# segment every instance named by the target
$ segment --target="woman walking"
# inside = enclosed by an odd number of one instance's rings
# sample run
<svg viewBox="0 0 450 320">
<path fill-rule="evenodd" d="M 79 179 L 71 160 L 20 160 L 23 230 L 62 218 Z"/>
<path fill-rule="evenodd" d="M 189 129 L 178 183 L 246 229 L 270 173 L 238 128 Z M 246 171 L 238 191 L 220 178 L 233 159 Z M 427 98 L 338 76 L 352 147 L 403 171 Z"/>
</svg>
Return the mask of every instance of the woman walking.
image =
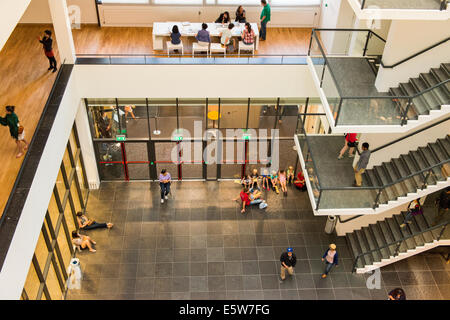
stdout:
<svg viewBox="0 0 450 320">
<path fill-rule="evenodd" d="M 168 200 L 168 195 L 170 192 L 171 177 L 170 173 L 167 172 L 166 169 L 162 169 L 161 173 L 159 177 L 160 186 L 161 190 L 161 203 L 164 203 L 164 200 Z"/>
<path fill-rule="evenodd" d="M 323 259 L 321 260 L 326 262 L 326 267 L 324 273 L 322 274 L 322 278 L 326 278 L 328 274 L 331 270 L 333 266 L 337 266 L 338 264 L 338 254 L 336 250 L 336 245 L 334 244 L 330 244 L 328 249 L 325 253 L 322 258 Z"/>
<path fill-rule="evenodd" d="M 8 126 L 10 131 L 11 136 L 15 141 L 18 148 L 18 152 L 15 158 L 19 158 L 24 155 L 24 150 L 27 150 L 29 145 L 24 136 L 23 127 L 20 127 L 18 117 L 14 111 L 16 106 L 6 106 L 6 111 L 7 113 L 5 117 L 0 117 L 0 124 L 4 126 Z M 22 141 L 25 144 L 22 147 Z M 21 133 L 19 129 L 19 128 L 21 128 Z"/>
</svg>

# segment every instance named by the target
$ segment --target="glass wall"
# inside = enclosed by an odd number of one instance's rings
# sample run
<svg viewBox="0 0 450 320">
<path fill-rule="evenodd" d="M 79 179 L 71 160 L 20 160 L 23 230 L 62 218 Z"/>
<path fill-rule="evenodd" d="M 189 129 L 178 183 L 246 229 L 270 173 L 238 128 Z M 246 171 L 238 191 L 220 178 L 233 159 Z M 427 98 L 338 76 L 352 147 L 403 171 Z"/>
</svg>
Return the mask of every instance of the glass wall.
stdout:
<svg viewBox="0 0 450 320">
<path fill-rule="evenodd" d="M 71 240 L 71 232 L 79 228 L 76 219 L 76 211 L 84 211 L 89 191 L 79 142 L 75 125 L 74 125 L 67 145 L 45 218 L 23 290 L 21 299 L 30 300 L 59 300 L 64 299 L 66 290 L 66 283 L 68 276 L 66 270 L 74 252 Z"/>
<path fill-rule="evenodd" d="M 175 98 L 161 99 L 142 98 L 138 99 L 85 99 L 90 122 L 100 177 L 102 181 L 119 180 L 157 180 L 161 170 L 166 168 L 174 179 L 203 179 L 207 180 L 228 179 L 236 179 L 249 170 L 255 168 L 259 170 L 270 163 L 272 141 L 279 141 L 276 151 L 285 157 L 279 164 L 284 167 L 296 163 L 296 153 L 294 149 L 294 136 L 297 129 L 299 117 L 307 117 L 308 133 L 317 133 L 327 131 L 329 127 L 319 98 Z M 261 146 L 254 149 L 253 141 Z M 205 153 L 214 155 L 205 158 Z M 231 156 L 225 158 L 228 151 Z"/>
</svg>

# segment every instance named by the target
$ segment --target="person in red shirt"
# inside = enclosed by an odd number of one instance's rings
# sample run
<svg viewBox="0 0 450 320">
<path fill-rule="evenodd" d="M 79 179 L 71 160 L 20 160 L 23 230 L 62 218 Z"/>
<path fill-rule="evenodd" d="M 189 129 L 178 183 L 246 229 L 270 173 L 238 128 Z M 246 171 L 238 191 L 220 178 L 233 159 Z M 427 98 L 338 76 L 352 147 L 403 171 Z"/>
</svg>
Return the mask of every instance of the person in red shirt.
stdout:
<svg viewBox="0 0 450 320">
<path fill-rule="evenodd" d="M 297 179 L 294 182 L 295 187 L 300 190 L 305 191 L 306 191 L 306 187 L 304 175 L 303 174 L 301 170 L 297 175 Z"/>
<path fill-rule="evenodd" d="M 259 204 L 266 201 L 260 198 L 256 198 L 250 194 L 250 192 L 248 188 L 246 187 L 244 187 L 240 193 L 239 197 L 238 197 L 232 200 L 235 201 L 236 201 L 240 198 L 242 202 L 242 208 L 241 213 L 243 213 L 246 211 L 246 207 L 252 205 Z"/>
<path fill-rule="evenodd" d="M 348 148 L 349 150 L 349 158 L 353 158 L 354 156 L 354 152 L 356 145 L 357 138 L 357 134 L 355 133 L 349 133 L 345 134 L 345 143 L 343 148 L 342 148 L 338 157 L 338 159 L 342 159 Z"/>
</svg>

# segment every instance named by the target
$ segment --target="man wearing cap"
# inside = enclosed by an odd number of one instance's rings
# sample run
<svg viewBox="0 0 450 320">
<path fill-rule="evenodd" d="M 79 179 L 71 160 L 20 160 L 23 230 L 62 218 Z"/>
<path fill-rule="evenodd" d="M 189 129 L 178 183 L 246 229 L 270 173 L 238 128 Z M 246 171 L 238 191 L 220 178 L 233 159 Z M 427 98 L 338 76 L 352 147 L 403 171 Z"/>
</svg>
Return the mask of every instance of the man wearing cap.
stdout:
<svg viewBox="0 0 450 320">
<path fill-rule="evenodd" d="M 281 255 L 280 259 L 281 265 L 281 274 L 280 276 L 281 280 L 285 280 L 285 271 L 287 270 L 289 274 L 289 275 L 293 275 L 294 269 L 293 271 L 293 267 L 295 267 L 296 263 L 296 257 L 294 253 L 293 252 L 293 248 L 289 247 L 288 249 L 287 247 L 287 252 L 283 252 Z"/>
<path fill-rule="evenodd" d="M 326 267 L 324 273 L 322 274 L 322 278 L 326 278 L 328 274 L 331 270 L 334 265 L 338 266 L 338 254 L 336 250 L 336 245 L 334 244 L 330 244 L 329 247 L 325 253 L 322 258 L 322 261 L 326 261 Z"/>
</svg>

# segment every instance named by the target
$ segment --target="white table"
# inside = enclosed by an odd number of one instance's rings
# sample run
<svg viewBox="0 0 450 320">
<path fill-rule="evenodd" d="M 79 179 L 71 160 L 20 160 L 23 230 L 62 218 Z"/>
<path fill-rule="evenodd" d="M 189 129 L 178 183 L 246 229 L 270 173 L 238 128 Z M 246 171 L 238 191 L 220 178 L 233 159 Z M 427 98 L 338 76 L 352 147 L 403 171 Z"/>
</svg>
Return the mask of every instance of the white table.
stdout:
<svg viewBox="0 0 450 320">
<path fill-rule="evenodd" d="M 201 28 L 202 23 L 178 22 L 154 22 L 153 25 L 153 29 L 152 33 L 153 39 L 153 50 L 164 50 L 164 42 L 165 38 L 169 36 L 174 25 L 177 25 L 182 36 L 187 37 L 195 37 L 197 33 Z M 219 37 L 221 32 L 227 28 L 227 24 L 223 25 L 219 23 L 207 23 L 208 25 L 207 31 L 209 31 L 211 37 Z M 240 37 L 244 28 L 245 24 L 241 23 L 233 22 L 235 26 L 232 30 L 233 37 Z M 251 27 L 255 34 L 255 50 L 258 50 L 259 46 L 259 32 L 258 27 L 256 23 L 251 23 Z"/>
</svg>

